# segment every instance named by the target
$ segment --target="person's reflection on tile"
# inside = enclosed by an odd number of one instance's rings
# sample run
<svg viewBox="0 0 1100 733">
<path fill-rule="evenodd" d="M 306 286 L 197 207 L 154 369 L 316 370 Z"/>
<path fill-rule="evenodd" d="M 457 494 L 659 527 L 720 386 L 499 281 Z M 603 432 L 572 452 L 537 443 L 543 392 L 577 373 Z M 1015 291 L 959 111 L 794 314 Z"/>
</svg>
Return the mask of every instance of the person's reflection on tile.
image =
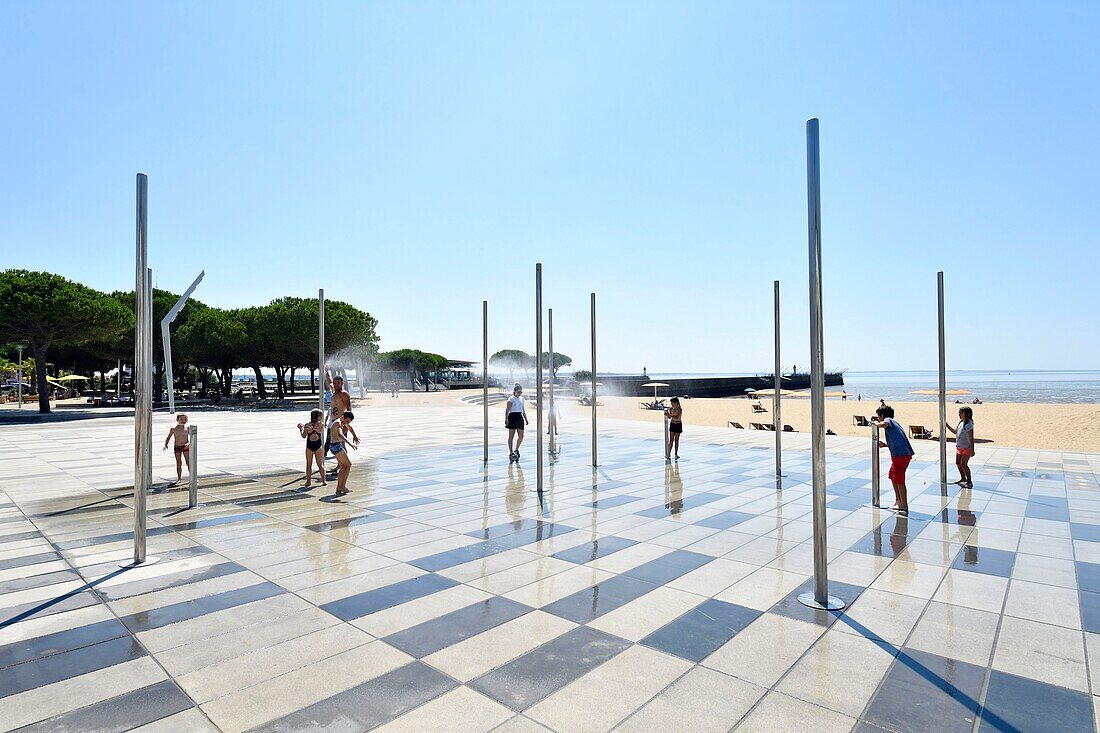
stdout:
<svg viewBox="0 0 1100 733">
<path fill-rule="evenodd" d="M 678 464 L 673 463 L 665 465 L 665 499 L 664 504 L 666 508 L 670 510 L 670 514 L 674 516 L 682 512 L 683 508 L 683 486 Z"/>
<path fill-rule="evenodd" d="M 517 463 L 510 463 L 507 470 L 508 482 L 506 487 L 505 502 L 506 512 L 512 516 L 514 527 L 518 530 L 522 523 L 522 514 L 526 504 L 526 495 L 524 475 L 522 467 Z"/>
<path fill-rule="evenodd" d="M 961 526 L 976 526 L 976 515 L 970 510 L 972 499 L 972 488 L 966 487 L 961 490 L 958 496 L 957 502 L 958 512 L 957 510 L 958 524 Z"/>
<path fill-rule="evenodd" d="M 890 545 L 893 557 L 898 557 L 902 551 L 907 547 L 908 539 L 909 521 L 907 517 L 899 515 L 895 517 L 893 530 L 890 535 Z"/>
</svg>

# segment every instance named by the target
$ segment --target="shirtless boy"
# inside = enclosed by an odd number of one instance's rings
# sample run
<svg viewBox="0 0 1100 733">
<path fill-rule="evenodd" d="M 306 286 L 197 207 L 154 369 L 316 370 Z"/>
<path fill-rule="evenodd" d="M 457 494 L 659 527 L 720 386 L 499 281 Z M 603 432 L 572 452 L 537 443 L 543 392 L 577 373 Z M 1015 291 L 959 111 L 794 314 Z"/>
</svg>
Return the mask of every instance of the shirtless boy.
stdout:
<svg viewBox="0 0 1100 733">
<path fill-rule="evenodd" d="M 182 480 L 182 471 L 183 459 L 189 457 L 189 436 L 187 426 L 188 418 L 186 414 L 179 414 L 176 419 L 178 423 L 170 429 L 166 437 L 163 450 L 167 450 L 168 444 L 174 437 L 174 451 L 177 474 L 176 484 Z"/>
</svg>

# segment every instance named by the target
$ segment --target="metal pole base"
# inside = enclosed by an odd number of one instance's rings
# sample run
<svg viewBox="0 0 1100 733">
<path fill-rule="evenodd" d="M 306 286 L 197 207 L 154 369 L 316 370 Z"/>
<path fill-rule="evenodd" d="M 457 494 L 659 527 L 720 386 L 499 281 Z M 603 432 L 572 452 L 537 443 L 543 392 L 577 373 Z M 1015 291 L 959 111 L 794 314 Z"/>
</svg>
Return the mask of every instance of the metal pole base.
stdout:
<svg viewBox="0 0 1100 733">
<path fill-rule="evenodd" d="M 157 563 L 161 559 L 157 556 L 147 556 L 145 560 L 140 563 L 136 563 L 132 558 L 124 562 L 120 562 L 117 564 L 119 568 L 128 569 L 139 567 L 143 567 Z"/>
<path fill-rule="evenodd" d="M 839 598 L 829 595 L 824 604 L 818 603 L 812 591 L 798 595 L 798 601 L 805 606 L 819 610 L 826 610 L 831 611 L 843 609 L 846 604 Z"/>
</svg>

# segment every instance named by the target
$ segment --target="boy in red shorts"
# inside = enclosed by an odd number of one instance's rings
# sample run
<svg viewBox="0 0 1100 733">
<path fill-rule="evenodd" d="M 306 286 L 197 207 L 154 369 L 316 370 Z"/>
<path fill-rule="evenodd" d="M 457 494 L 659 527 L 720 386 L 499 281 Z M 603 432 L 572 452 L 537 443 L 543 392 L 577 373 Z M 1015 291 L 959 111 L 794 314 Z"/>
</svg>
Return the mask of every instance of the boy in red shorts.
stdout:
<svg viewBox="0 0 1100 733">
<path fill-rule="evenodd" d="M 891 464 L 888 475 L 892 483 L 896 499 L 895 503 L 890 509 L 897 512 L 900 516 L 908 516 L 907 489 L 905 483 L 905 472 L 914 455 L 914 451 L 902 427 L 894 418 L 894 408 L 884 404 L 876 409 L 876 417 L 872 422 L 883 431 L 886 441 L 879 444 L 888 447 L 891 455 Z"/>
</svg>

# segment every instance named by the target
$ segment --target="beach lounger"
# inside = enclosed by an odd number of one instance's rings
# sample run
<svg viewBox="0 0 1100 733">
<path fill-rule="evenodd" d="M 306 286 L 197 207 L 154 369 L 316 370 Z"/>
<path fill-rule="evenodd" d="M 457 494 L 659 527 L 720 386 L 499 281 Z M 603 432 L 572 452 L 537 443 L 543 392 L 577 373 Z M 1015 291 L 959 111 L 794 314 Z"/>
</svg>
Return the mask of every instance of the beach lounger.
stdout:
<svg viewBox="0 0 1100 733">
<path fill-rule="evenodd" d="M 740 423 L 733 421 L 728 421 L 727 426 L 728 427 L 732 427 L 738 429 L 744 429 L 744 428 Z"/>
<path fill-rule="evenodd" d="M 861 427 L 870 427 L 870 422 L 866 416 L 857 415 L 853 415 L 853 425 Z"/>
<path fill-rule="evenodd" d="M 792 426 L 788 424 L 784 424 L 783 428 L 783 432 L 798 432 Z"/>
<path fill-rule="evenodd" d="M 770 423 L 764 423 L 764 428 L 769 431 L 773 431 L 774 433 L 775 429 L 774 424 Z"/>
<path fill-rule="evenodd" d="M 751 429 L 763 431 L 767 429 L 761 423 L 755 422 L 750 422 Z"/>
<path fill-rule="evenodd" d="M 766 413 L 767 411 L 763 406 L 754 404 L 752 408 L 753 413 Z"/>
<path fill-rule="evenodd" d="M 909 428 L 911 437 L 915 439 L 932 439 L 932 431 L 927 429 L 922 425 L 910 425 Z"/>
</svg>

